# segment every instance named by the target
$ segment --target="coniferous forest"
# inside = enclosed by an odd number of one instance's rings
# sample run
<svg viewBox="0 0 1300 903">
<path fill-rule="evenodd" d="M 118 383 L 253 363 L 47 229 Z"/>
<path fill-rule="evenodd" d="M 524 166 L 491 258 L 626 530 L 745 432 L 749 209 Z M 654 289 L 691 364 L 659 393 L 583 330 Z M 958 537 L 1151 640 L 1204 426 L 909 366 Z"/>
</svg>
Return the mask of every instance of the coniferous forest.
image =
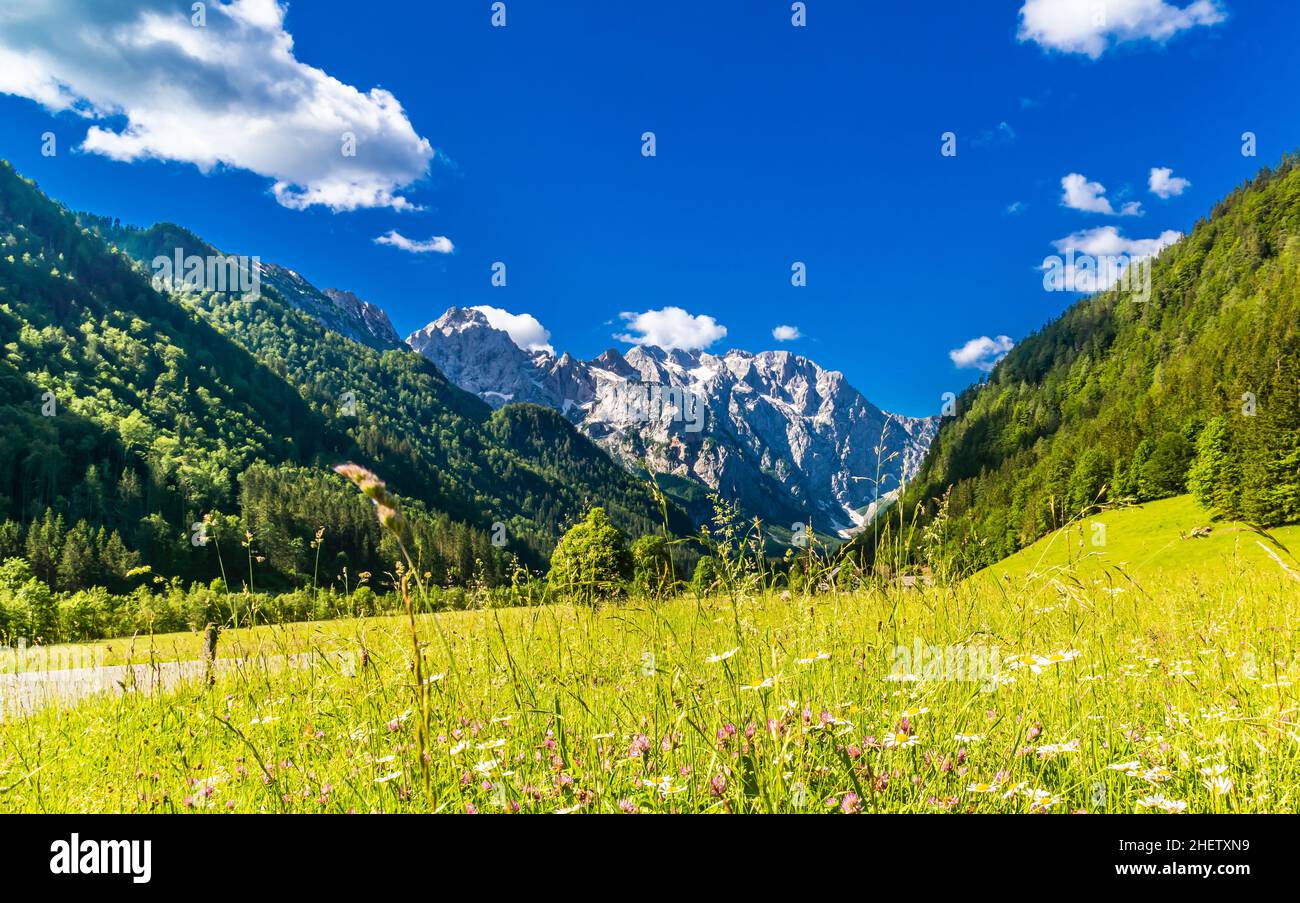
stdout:
<svg viewBox="0 0 1300 903">
<path fill-rule="evenodd" d="M 410 548 L 435 585 L 495 584 L 507 579 L 512 567 L 541 570 L 562 531 L 598 500 L 622 528 L 637 535 L 661 529 L 663 514 L 645 483 L 628 474 L 555 412 L 523 404 L 497 411 L 452 385 L 428 362 L 410 350 L 378 350 L 326 329 L 266 285 L 255 302 L 222 293 L 155 290 L 146 261 L 181 247 L 188 255 L 219 253 L 180 227 L 127 228 L 101 217 L 72 214 L 4 163 L 0 173 L 0 559 L 24 558 L 38 584 L 58 593 L 100 588 L 117 595 L 174 581 L 276 590 L 355 583 L 356 575 L 389 573 L 398 559 L 395 543 L 382 537 L 369 505 L 327 469 L 340 461 L 357 461 L 383 474 L 407 507 Z M 25 573 L 6 578 L 16 589 L 27 584 Z M 670 508 L 672 526 L 683 528 L 684 516 Z"/>
<path fill-rule="evenodd" d="M 939 516 L 938 537 L 955 568 L 965 573 L 996 562 L 1073 519 L 1108 505 L 1156 500 L 1188 491 L 1217 515 L 1268 527 L 1300 521 L 1300 158 L 1293 153 L 1226 197 L 1181 240 L 1151 263 L 1152 292 L 1143 302 L 1119 288 L 1082 300 L 1012 350 L 983 381 L 962 392 L 903 501 L 905 518 L 919 512 L 922 525 Z"/>
</svg>

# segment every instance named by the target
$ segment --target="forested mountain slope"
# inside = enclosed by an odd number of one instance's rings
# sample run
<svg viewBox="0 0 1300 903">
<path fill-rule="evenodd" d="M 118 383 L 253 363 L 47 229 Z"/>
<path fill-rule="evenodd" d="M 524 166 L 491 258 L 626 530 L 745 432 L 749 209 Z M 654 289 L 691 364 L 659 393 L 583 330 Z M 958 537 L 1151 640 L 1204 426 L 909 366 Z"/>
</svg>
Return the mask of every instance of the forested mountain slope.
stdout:
<svg viewBox="0 0 1300 903">
<path fill-rule="evenodd" d="M 1162 498 L 1191 489 L 1210 509 L 1259 525 L 1300 521 L 1300 158 L 1292 154 L 1228 196 L 1186 236 L 1153 261 L 1151 299 L 1141 303 L 1119 288 L 1078 302 L 1056 320 L 1018 344 L 982 383 L 961 394 L 955 417 L 946 419 L 903 505 L 909 514 L 921 506 L 924 521 L 937 513 L 947 492 L 947 515 L 932 534 L 962 570 L 989 565 L 1098 504 Z"/>
<path fill-rule="evenodd" d="M 158 255 L 219 253 L 182 228 L 168 225 L 129 231 L 97 217 L 79 219 L 0 162 L 0 558 L 21 554 L 53 585 L 67 590 L 94 583 L 125 586 L 142 560 L 162 574 L 211 579 L 234 560 L 257 555 L 273 583 L 309 578 L 319 557 L 321 575 L 389 569 L 393 559 L 364 503 L 324 468 L 345 459 L 371 467 L 409 500 L 412 537 L 423 563 L 441 582 L 502 575 L 510 552 L 540 566 L 564 527 L 597 502 L 633 534 L 656 529 L 660 513 L 648 490 L 552 412 L 529 407 L 496 410 L 448 383 L 432 364 L 410 350 L 382 350 L 333 332 L 280 295 L 275 278 L 264 279 L 257 300 L 211 291 L 156 292 L 144 262 Z M 552 443 L 542 451 L 519 437 L 531 430 L 545 431 Z M 205 514 L 214 544 L 191 541 Z M 505 524 L 503 549 L 489 541 L 495 523 Z"/>
</svg>

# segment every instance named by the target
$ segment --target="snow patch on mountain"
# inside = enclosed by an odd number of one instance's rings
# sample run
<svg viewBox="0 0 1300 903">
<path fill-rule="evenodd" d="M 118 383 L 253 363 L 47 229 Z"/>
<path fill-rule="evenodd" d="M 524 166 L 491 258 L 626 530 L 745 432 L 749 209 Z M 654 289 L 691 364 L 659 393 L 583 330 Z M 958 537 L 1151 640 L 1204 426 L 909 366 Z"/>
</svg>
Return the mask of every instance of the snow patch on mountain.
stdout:
<svg viewBox="0 0 1300 903">
<path fill-rule="evenodd" d="M 746 513 L 783 526 L 812 520 L 817 529 L 846 536 L 861 528 L 917 470 L 938 428 L 939 417 L 913 418 L 886 412 L 871 403 L 839 373 L 789 351 L 711 353 L 640 345 L 624 353 L 612 348 L 590 361 L 519 348 L 505 331 L 494 328 L 480 311 L 453 308 L 408 338 L 409 345 L 439 367 L 451 381 L 496 407 L 512 402 L 531 402 L 557 409 L 625 465 L 693 480 L 737 502 Z M 702 521 L 708 511 L 694 511 Z"/>
</svg>

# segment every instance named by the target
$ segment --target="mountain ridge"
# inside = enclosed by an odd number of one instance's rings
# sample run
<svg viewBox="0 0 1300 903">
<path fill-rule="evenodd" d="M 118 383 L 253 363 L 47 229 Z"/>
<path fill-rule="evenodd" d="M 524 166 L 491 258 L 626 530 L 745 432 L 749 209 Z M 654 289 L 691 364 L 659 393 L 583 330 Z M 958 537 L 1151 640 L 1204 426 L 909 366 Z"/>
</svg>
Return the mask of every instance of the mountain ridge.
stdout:
<svg viewBox="0 0 1300 903">
<path fill-rule="evenodd" d="M 208 581 L 238 567 L 237 561 L 215 560 L 213 547 L 189 541 L 196 524 L 209 524 L 224 554 L 238 556 L 248 533 L 265 565 L 257 582 L 292 583 L 311 578 L 318 558 L 332 575 L 391 571 L 397 552 L 353 492 L 327 470 L 347 459 L 374 469 L 403 497 L 414 554 L 441 581 L 502 580 L 512 553 L 526 566 L 541 567 L 560 534 L 591 505 L 600 504 L 633 536 L 662 529 L 663 511 L 649 489 L 552 411 L 524 406 L 498 411 L 448 381 L 434 365 L 401 343 L 386 349 L 382 319 L 354 296 L 324 294 L 288 268 L 264 265 L 256 295 L 162 281 L 150 265 L 160 258 L 225 256 L 190 231 L 170 223 L 140 229 L 88 214 L 74 214 L 0 161 L 0 425 L 0 557 L 19 553 L 43 523 L 33 566 L 50 584 L 69 589 L 95 582 L 100 533 L 147 556 L 157 574 Z M 327 321 L 356 315 L 349 327 L 377 330 L 368 343 L 347 337 Z M 79 535 L 76 561 L 57 573 L 73 530 Z M 530 431 L 552 437 L 543 453 L 519 437 Z M 683 514 L 670 507 L 671 529 L 690 528 Z M 319 529 L 320 550 L 313 556 L 307 544 Z M 293 300 L 280 294 L 285 284 L 299 292 Z"/>
<path fill-rule="evenodd" d="M 783 526 L 813 521 L 815 530 L 848 536 L 865 525 L 864 509 L 880 510 L 890 494 L 915 473 L 938 426 L 938 417 L 915 418 L 884 412 L 849 384 L 842 372 L 823 368 L 807 357 L 785 350 L 754 352 L 736 349 L 718 353 L 636 345 L 625 353 L 613 348 L 586 362 L 566 352 L 526 351 L 476 309 L 454 307 L 406 339 L 408 344 L 429 359 L 455 383 L 497 407 L 521 400 L 557 409 L 627 466 L 685 478 L 739 502 L 746 513 Z M 708 519 L 708 507 L 695 504 L 696 520 Z"/>
</svg>

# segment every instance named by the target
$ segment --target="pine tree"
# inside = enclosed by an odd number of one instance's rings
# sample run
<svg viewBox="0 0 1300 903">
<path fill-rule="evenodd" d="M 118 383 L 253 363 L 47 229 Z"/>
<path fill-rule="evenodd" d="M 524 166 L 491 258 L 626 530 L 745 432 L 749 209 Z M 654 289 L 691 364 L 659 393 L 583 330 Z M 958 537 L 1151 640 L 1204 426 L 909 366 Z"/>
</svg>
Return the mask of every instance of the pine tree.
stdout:
<svg viewBox="0 0 1300 903">
<path fill-rule="evenodd" d="M 98 559 L 95 548 L 93 535 L 86 521 L 81 520 L 66 534 L 57 572 L 59 589 L 70 592 L 98 583 Z"/>
<path fill-rule="evenodd" d="M 23 553 L 24 547 L 22 526 L 17 521 L 5 520 L 0 523 L 0 561 L 19 556 Z"/>
<path fill-rule="evenodd" d="M 52 509 L 47 508 L 42 518 L 32 523 L 28 530 L 26 545 L 26 556 L 37 578 L 49 585 L 55 583 L 57 577 L 58 563 L 61 557 L 65 530 L 62 515 L 55 515 Z"/>
<path fill-rule="evenodd" d="M 1102 450 L 1094 447 L 1086 450 L 1080 456 L 1069 482 L 1069 514 L 1074 515 L 1098 503 L 1112 469 L 1109 461 Z"/>
<path fill-rule="evenodd" d="M 1300 521 L 1300 357 L 1293 353 L 1281 358 L 1273 370 L 1267 394 L 1262 400 L 1258 416 L 1260 433 L 1258 478 L 1252 489 L 1259 494 L 1256 502 L 1258 523 L 1267 526 Z"/>
<path fill-rule="evenodd" d="M 1233 456 L 1232 437 L 1228 419 L 1217 415 L 1208 422 L 1198 438 L 1196 456 L 1188 474 L 1188 487 L 1203 507 L 1210 511 L 1227 516 L 1239 516 L 1240 471 Z"/>
<path fill-rule="evenodd" d="M 101 572 L 110 589 L 117 591 L 125 591 L 128 587 L 128 572 L 139 565 L 140 557 L 137 553 L 128 549 L 117 530 L 113 530 L 99 548 L 99 553 Z"/>
</svg>

